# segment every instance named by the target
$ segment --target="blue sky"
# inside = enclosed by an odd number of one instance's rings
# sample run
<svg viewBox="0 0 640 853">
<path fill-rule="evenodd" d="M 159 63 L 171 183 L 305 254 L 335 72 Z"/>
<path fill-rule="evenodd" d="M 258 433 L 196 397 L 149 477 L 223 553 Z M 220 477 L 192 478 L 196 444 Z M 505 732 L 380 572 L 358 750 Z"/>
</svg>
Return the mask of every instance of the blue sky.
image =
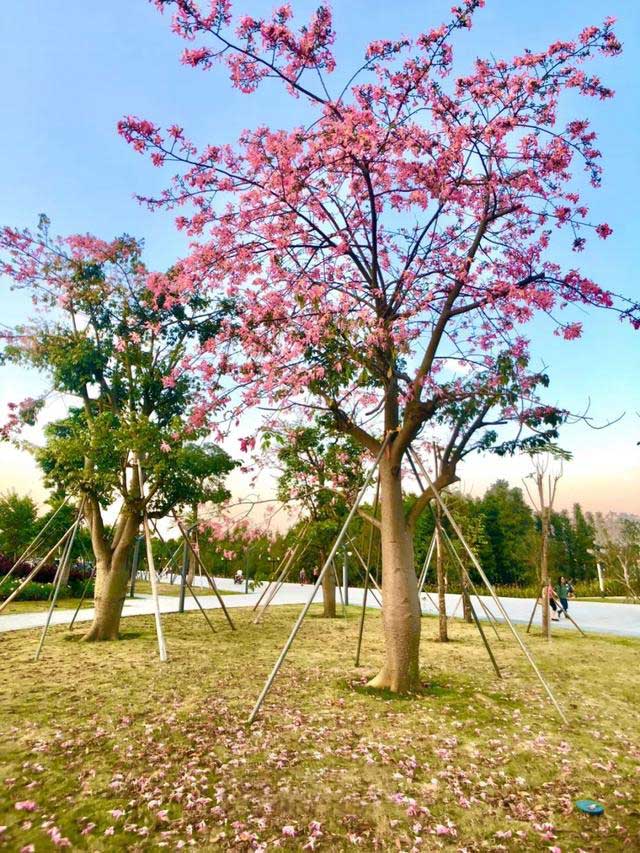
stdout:
<svg viewBox="0 0 640 853">
<path fill-rule="evenodd" d="M 146 238 L 146 260 L 151 267 L 165 268 L 185 249 L 167 214 L 151 214 L 132 200 L 133 191 L 151 193 L 164 185 L 169 173 L 153 168 L 118 137 L 115 124 L 123 114 L 135 113 L 163 124 L 179 123 L 199 142 L 233 141 L 242 129 L 262 123 L 287 126 L 301 121 L 296 105 L 275 86 L 263 89 L 261 97 L 246 97 L 231 88 L 222 68 L 206 73 L 181 66 L 178 59 L 182 44 L 170 31 L 168 16 L 163 17 L 145 0 L 111 0 L 107 3 L 78 0 L 36 0 L 0 5 L 0 106 L 4 131 L 0 138 L 0 161 L 4 166 L 0 187 L 0 223 L 31 225 L 44 210 L 59 233 L 90 231 L 106 238 L 125 232 Z M 597 71 L 616 91 L 616 99 L 605 103 L 581 101 L 576 114 L 589 116 L 599 132 L 605 167 L 604 187 L 590 196 L 595 221 L 608 221 L 614 229 L 613 237 L 579 256 L 582 269 L 603 285 L 638 296 L 636 248 L 640 184 L 637 140 L 640 134 L 640 103 L 637 95 L 640 60 L 640 5 L 632 0 L 560 0 L 543 4 L 488 0 L 471 33 L 458 38 L 456 54 L 462 71 L 476 55 L 514 55 L 526 47 L 539 48 L 558 38 L 570 38 L 585 26 L 613 14 L 626 51 L 621 58 L 602 60 Z M 567 467 L 563 503 L 581 500 L 589 508 L 640 511 L 640 449 L 635 445 L 640 438 L 640 336 L 623 327 L 611 316 L 585 316 L 586 336 L 579 342 L 565 343 L 552 336 L 542 323 L 535 327 L 537 357 L 552 373 L 552 399 L 580 411 L 590 403 L 590 412 L 598 423 L 627 412 L 621 423 L 599 433 L 578 424 L 566 431 L 562 442 L 575 452 L 575 460 Z M 354 67 L 368 40 L 419 33 L 446 18 L 452 0 L 406 0 L 393 4 L 379 0 L 339 0 L 333 4 L 337 43 L 338 71 L 334 74 L 336 89 Z M 476 491 L 501 474 L 517 483 L 524 470 L 522 463 L 475 460 L 465 467 L 463 483 Z M 10 484 L 26 490 L 34 469 L 15 452 L 0 447 L 0 490 Z M 0 406 L 37 388 L 35 379 L 12 370 L 0 372 Z M 25 316 L 24 300 L 2 288 L 0 295 L 1 321 L 11 324 Z M 273 3 L 238 0 L 236 10 L 256 14 L 267 12 Z M 305 18 L 316 3 L 293 1 L 294 10 Z M 13 482 L 19 473 L 29 472 L 25 483 Z"/>
</svg>

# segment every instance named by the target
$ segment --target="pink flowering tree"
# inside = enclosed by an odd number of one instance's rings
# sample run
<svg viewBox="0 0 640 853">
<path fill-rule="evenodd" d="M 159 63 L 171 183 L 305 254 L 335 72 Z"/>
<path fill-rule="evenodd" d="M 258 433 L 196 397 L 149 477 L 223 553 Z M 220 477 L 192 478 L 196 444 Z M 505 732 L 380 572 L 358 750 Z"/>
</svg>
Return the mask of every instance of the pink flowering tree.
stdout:
<svg viewBox="0 0 640 853">
<path fill-rule="evenodd" d="M 0 228 L 0 271 L 31 296 L 35 317 L 4 337 L 2 359 L 40 370 L 49 380 L 49 393 L 61 395 L 68 405 L 65 416 L 45 425 L 45 444 L 34 451 L 49 486 L 82 502 L 90 531 L 96 567 L 95 618 L 86 640 L 116 639 L 128 578 L 128 559 L 144 513 L 153 519 L 205 502 L 217 503 L 229 497 L 222 480 L 234 464 L 220 448 L 195 442 L 209 431 L 199 401 L 197 379 L 174 369 L 188 353 L 197 331 L 202 343 L 213 334 L 220 319 L 194 291 L 187 301 L 170 299 L 170 277 L 149 273 L 140 260 L 140 243 L 127 237 L 107 242 L 85 235 L 54 239 L 49 235 L 47 219 L 42 218 L 37 233 Z M 7 425 L 12 435 L 22 422 L 35 423 L 42 400 L 13 408 Z M 112 531 L 105 522 L 105 510 L 117 500 L 122 506 Z M 161 279 L 166 296 L 156 301 L 153 290 Z M 140 460 L 146 481 L 143 493 L 135 460 Z"/>
<path fill-rule="evenodd" d="M 412 539 L 414 523 L 433 497 L 427 488 L 408 513 L 403 505 L 403 458 L 417 437 L 443 426 L 453 449 L 441 459 L 436 486 L 443 489 L 456 479 L 457 447 L 488 447 L 491 439 L 474 440 L 493 423 L 515 422 L 517 443 L 522 427 L 558 417 L 538 397 L 539 376 L 530 372 L 526 324 L 540 312 L 554 319 L 558 336 L 578 338 L 585 307 L 613 310 L 639 326 L 637 309 L 585 276 L 576 265 L 563 269 L 555 260 L 551 243 L 566 241 L 579 253 L 590 237 L 609 238 L 609 225 L 590 223 L 584 192 L 600 184 L 601 168 L 596 136 L 586 118 L 559 121 L 559 103 L 566 92 L 607 100 L 613 94 L 586 65 L 621 52 L 610 20 L 582 31 L 577 38 L 509 59 L 478 59 L 470 75 L 453 75 L 453 43 L 470 25 L 483 0 L 467 0 L 453 9 L 450 22 L 411 39 L 375 41 L 366 48 L 361 66 L 345 82 L 332 87 L 334 33 L 329 7 L 321 6 L 306 25 L 295 29 L 291 6 L 281 6 L 270 19 L 233 18 L 230 0 L 213 0 L 205 9 L 193 0 L 154 0 L 160 10 L 173 12 L 172 29 L 187 43 L 182 62 L 206 72 L 221 62 L 240 91 L 268 98 L 271 86 L 282 85 L 290 95 L 292 112 L 302 102 L 305 123 L 288 130 L 261 127 L 243 132 L 236 145 L 195 145 L 180 126 L 162 127 L 131 115 L 120 122 L 119 132 L 139 152 L 147 152 L 158 167 L 170 166 L 176 175 L 160 197 L 145 199 L 149 206 L 177 209 L 177 226 L 193 237 L 192 250 L 180 269 L 182 293 L 204 285 L 234 300 L 238 313 L 224 321 L 213 361 L 227 378 L 212 385 L 210 405 L 234 419 L 248 406 L 330 413 L 334 427 L 375 455 L 388 438 L 381 464 L 381 523 L 386 661 L 371 685 L 402 692 L 418 685 L 420 622 Z M 210 353 L 202 354 L 201 369 L 211 371 Z M 456 432 L 456 418 L 462 411 L 465 426 Z"/>
</svg>

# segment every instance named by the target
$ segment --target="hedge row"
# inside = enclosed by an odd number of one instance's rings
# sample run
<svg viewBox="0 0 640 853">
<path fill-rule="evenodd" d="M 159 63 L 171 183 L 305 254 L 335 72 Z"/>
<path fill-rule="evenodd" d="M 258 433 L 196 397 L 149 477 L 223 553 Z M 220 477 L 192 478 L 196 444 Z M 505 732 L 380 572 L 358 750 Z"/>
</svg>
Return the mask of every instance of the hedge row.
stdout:
<svg viewBox="0 0 640 853">
<path fill-rule="evenodd" d="M 37 583 L 46 584 L 54 581 L 57 568 L 55 563 L 52 562 L 41 567 L 36 575 Z M 87 578 L 91 571 L 90 567 L 83 568 L 80 566 L 72 565 L 69 575 L 70 580 L 81 582 Z M 12 572 L 12 578 L 24 578 L 31 572 L 36 563 L 28 562 L 22 562 Z M 0 553 L 0 578 L 7 574 L 13 567 L 13 561 L 5 555 Z"/>
<path fill-rule="evenodd" d="M 48 600 L 53 593 L 54 583 L 28 582 L 14 601 L 37 601 Z M 66 585 L 62 586 L 59 593 L 59 598 L 81 598 L 86 581 L 76 579 L 71 581 Z M 12 578 L 0 584 L 0 601 L 4 601 L 15 589 L 19 584 L 21 579 Z M 94 591 L 93 580 L 87 588 L 86 597 L 92 600 Z"/>
</svg>

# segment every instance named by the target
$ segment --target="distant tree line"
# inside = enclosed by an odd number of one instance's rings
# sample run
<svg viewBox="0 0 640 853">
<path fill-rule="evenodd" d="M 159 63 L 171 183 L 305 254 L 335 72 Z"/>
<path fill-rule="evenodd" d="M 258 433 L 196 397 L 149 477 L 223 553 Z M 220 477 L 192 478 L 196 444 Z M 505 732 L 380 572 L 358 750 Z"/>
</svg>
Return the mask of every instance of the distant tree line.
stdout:
<svg viewBox="0 0 640 853">
<path fill-rule="evenodd" d="M 526 501 L 522 490 L 498 479 L 480 498 L 453 491 L 446 495 L 446 500 L 465 537 L 478 556 L 490 580 L 497 586 L 534 586 L 538 580 L 541 530 L 539 520 Z M 551 522 L 550 567 L 552 577 L 562 574 L 576 582 L 597 580 L 596 558 L 600 559 L 608 579 L 612 581 L 624 572 L 633 586 L 637 577 L 640 558 L 640 520 L 623 516 L 586 513 L 577 502 L 572 509 L 553 513 Z M 271 575 L 289 548 L 299 540 L 304 539 L 291 565 L 290 578 L 297 578 L 301 568 L 311 580 L 314 569 L 326 556 L 339 529 L 346 506 L 338 506 L 335 519 L 297 522 L 284 533 L 255 535 L 249 539 L 231 534 L 226 539 L 215 539 L 204 532 L 199 539 L 199 552 L 209 571 L 218 576 L 231 576 L 239 569 L 252 580 L 263 580 Z M 7 565 L 17 559 L 60 506 L 59 498 L 52 499 L 50 511 L 40 514 L 33 498 L 11 491 L 0 496 L 0 556 Z M 347 560 L 350 582 L 356 584 L 362 580 L 362 568 L 356 552 L 366 557 L 371 547 L 371 565 L 374 572 L 379 572 L 380 565 L 378 536 L 375 532 L 371 542 L 371 527 L 364 518 L 356 517 L 350 528 L 350 542 L 336 555 L 340 578 L 345 555 Z M 179 539 L 167 537 L 166 542 L 154 541 L 158 569 L 166 568 L 179 575 L 184 555 Z M 435 524 L 433 513 L 425 513 L 416 527 L 415 547 L 417 571 L 422 566 L 428 551 Z M 73 522 L 76 510 L 66 505 L 58 514 L 43 540 L 43 550 L 58 539 Z M 74 545 L 73 559 L 91 556 L 88 534 L 81 529 Z M 473 571 L 464 551 L 445 519 L 444 524 L 454 547 L 473 576 Z M 459 570 L 448 552 L 445 556 L 450 583 L 456 587 Z M 364 509 L 370 514 L 374 509 L 370 506 Z M 144 570 L 144 556 L 139 568 Z"/>
</svg>

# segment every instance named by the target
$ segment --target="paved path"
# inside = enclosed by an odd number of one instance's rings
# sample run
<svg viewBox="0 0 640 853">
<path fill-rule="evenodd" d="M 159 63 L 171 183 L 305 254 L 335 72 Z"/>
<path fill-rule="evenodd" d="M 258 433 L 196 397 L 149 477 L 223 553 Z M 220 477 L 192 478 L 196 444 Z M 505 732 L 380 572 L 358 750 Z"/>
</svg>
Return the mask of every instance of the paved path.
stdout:
<svg viewBox="0 0 640 853">
<path fill-rule="evenodd" d="M 640 637 L 640 605 L 578 601 L 571 600 L 570 612 L 583 630 L 632 637 Z M 46 611 L 0 615 L 0 632 L 42 627 L 46 619 Z M 502 603 L 510 618 L 515 623 L 528 623 L 533 606 L 533 599 L 511 598 L 501 598 Z M 274 600 L 274 604 L 301 604 L 308 600 L 312 587 L 289 583 L 283 585 Z M 153 601 L 150 595 L 137 595 L 135 599 L 126 598 L 123 616 L 151 615 L 154 611 Z M 225 596 L 224 603 L 229 608 L 253 606 L 259 595 L 259 591 Z M 178 612 L 178 596 L 161 595 L 160 600 L 161 612 L 166 613 Z M 70 624 L 74 610 L 55 610 L 50 624 L 55 625 Z M 349 605 L 361 605 L 363 596 L 362 588 L 349 588 Z M 215 580 L 221 590 L 238 592 L 242 588 L 234 585 L 232 579 L 222 578 Z M 199 599 L 205 609 L 216 609 L 220 606 L 214 595 L 201 595 Z M 437 611 L 435 606 L 427 596 L 423 596 L 423 614 L 435 615 Z M 79 612 L 76 622 L 92 621 L 94 608 L 86 608 Z M 459 595 L 447 595 L 447 608 L 449 613 L 454 611 L 459 601 Z M 481 598 L 498 619 L 502 621 L 492 600 L 486 595 Z M 558 623 L 554 623 L 554 629 L 576 630 L 567 620 L 563 619 Z M 191 595 L 186 595 L 185 610 L 197 610 L 197 606 Z M 476 606 L 479 617 L 486 620 L 487 616 L 480 607 Z M 539 607 L 534 624 L 540 625 L 541 612 Z M 378 607 L 370 595 L 368 600 L 371 607 Z M 322 596 L 319 590 L 316 601 L 321 602 Z M 456 615 L 461 615 L 461 606 L 458 606 Z"/>
</svg>

